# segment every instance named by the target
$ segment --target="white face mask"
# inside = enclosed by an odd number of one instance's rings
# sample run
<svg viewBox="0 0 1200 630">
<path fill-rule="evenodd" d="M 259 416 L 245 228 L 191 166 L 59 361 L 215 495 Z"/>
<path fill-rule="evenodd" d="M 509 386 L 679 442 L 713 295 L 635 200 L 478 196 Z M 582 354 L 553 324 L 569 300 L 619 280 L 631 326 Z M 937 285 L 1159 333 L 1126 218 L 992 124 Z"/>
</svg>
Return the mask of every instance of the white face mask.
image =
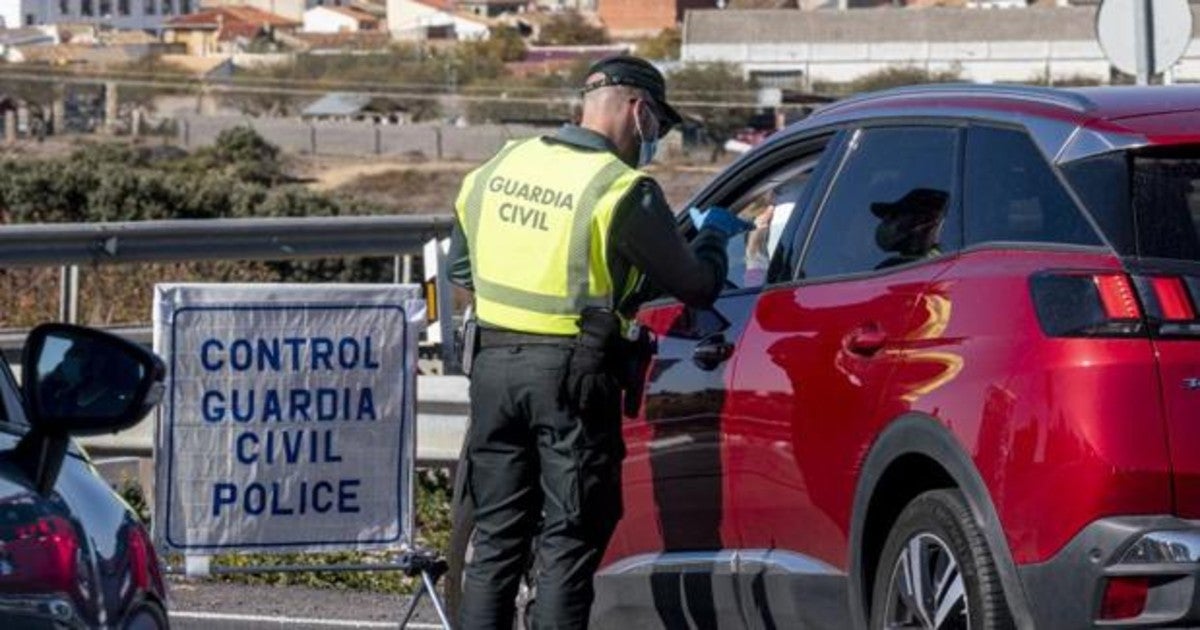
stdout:
<svg viewBox="0 0 1200 630">
<path fill-rule="evenodd" d="M 640 141 L 638 164 L 638 168 L 648 165 L 653 159 L 657 151 L 658 145 L 658 141 L 657 134 L 652 138 L 648 140 L 643 132 L 641 122 L 640 124 L 641 117 L 635 114 L 635 128 L 638 134 Z"/>
</svg>

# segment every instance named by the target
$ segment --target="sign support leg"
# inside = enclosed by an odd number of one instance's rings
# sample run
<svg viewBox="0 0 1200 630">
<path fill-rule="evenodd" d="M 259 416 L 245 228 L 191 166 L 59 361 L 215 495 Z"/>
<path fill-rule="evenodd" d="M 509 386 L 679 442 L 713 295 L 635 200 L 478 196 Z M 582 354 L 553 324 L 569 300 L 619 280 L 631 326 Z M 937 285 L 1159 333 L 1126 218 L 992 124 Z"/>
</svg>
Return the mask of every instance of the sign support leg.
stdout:
<svg viewBox="0 0 1200 630">
<path fill-rule="evenodd" d="M 428 595 L 440 620 L 443 630 L 452 630 L 452 625 L 436 590 L 436 584 L 439 578 L 447 572 L 448 566 L 445 560 L 436 556 L 433 552 L 423 551 L 410 551 L 401 555 L 398 562 L 405 574 L 410 577 L 421 577 L 422 584 L 413 596 L 409 603 L 399 626 L 401 630 L 406 629 L 422 597 Z"/>
</svg>

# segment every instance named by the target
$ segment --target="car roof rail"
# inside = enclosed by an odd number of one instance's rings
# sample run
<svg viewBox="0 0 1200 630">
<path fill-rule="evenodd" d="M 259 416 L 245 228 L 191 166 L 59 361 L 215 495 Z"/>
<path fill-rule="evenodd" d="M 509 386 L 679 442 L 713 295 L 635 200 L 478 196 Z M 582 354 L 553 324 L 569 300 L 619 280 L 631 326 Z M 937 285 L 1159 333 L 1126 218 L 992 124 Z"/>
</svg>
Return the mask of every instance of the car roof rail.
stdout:
<svg viewBox="0 0 1200 630">
<path fill-rule="evenodd" d="M 887 89 L 850 97 L 817 109 L 812 115 L 824 115 L 850 106 L 872 101 L 898 97 L 910 97 L 932 95 L 961 96 L 982 96 L 1027 101 L 1034 101 L 1067 108 L 1080 112 L 1087 112 L 1095 108 L 1095 104 L 1086 96 L 1080 93 L 1048 87 L 1007 84 L 943 83 L 941 84 L 926 84 Z"/>
</svg>

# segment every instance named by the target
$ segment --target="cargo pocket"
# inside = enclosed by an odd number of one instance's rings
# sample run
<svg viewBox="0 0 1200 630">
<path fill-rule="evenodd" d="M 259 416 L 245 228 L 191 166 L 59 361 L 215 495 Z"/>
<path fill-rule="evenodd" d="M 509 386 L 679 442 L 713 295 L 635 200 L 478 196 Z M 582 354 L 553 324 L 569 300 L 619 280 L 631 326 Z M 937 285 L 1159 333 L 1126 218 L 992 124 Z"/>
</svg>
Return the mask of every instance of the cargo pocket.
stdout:
<svg viewBox="0 0 1200 630">
<path fill-rule="evenodd" d="M 572 527 L 580 525 L 582 521 L 580 473 L 579 463 L 568 454 L 556 453 L 555 457 L 542 459 L 542 483 L 545 496 L 544 504 L 545 510 L 545 525 L 549 528 L 560 522 Z"/>
</svg>

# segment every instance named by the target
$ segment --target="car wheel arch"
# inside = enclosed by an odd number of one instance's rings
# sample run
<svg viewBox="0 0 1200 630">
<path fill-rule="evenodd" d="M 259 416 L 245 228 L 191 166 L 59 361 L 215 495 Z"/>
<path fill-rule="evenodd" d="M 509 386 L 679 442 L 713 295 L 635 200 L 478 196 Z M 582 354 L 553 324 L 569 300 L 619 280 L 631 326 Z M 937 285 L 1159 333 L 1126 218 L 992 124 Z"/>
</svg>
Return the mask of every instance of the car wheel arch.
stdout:
<svg viewBox="0 0 1200 630">
<path fill-rule="evenodd" d="M 874 549 L 874 557 L 868 553 L 869 535 L 882 533 L 885 538 L 899 512 L 890 515 L 891 521 L 885 520 L 891 509 L 902 510 L 906 503 L 921 492 L 940 487 L 956 487 L 963 493 L 986 539 L 999 571 L 1006 600 L 1018 628 L 1033 628 L 1033 618 L 999 519 L 986 486 L 971 459 L 952 432 L 940 421 L 926 414 L 909 413 L 896 418 L 877 436 L 860 469 L 852 508 L 848 586 L 849 607 L 855 627 L 866 628 L 871 571 L 882 547 Z M 921 473 L 922 483 L 895 484 L 907 472 Z M 900 499 L 893 496 L 880 498 L 881 491 L 902 490 Z"/>
</svg>

